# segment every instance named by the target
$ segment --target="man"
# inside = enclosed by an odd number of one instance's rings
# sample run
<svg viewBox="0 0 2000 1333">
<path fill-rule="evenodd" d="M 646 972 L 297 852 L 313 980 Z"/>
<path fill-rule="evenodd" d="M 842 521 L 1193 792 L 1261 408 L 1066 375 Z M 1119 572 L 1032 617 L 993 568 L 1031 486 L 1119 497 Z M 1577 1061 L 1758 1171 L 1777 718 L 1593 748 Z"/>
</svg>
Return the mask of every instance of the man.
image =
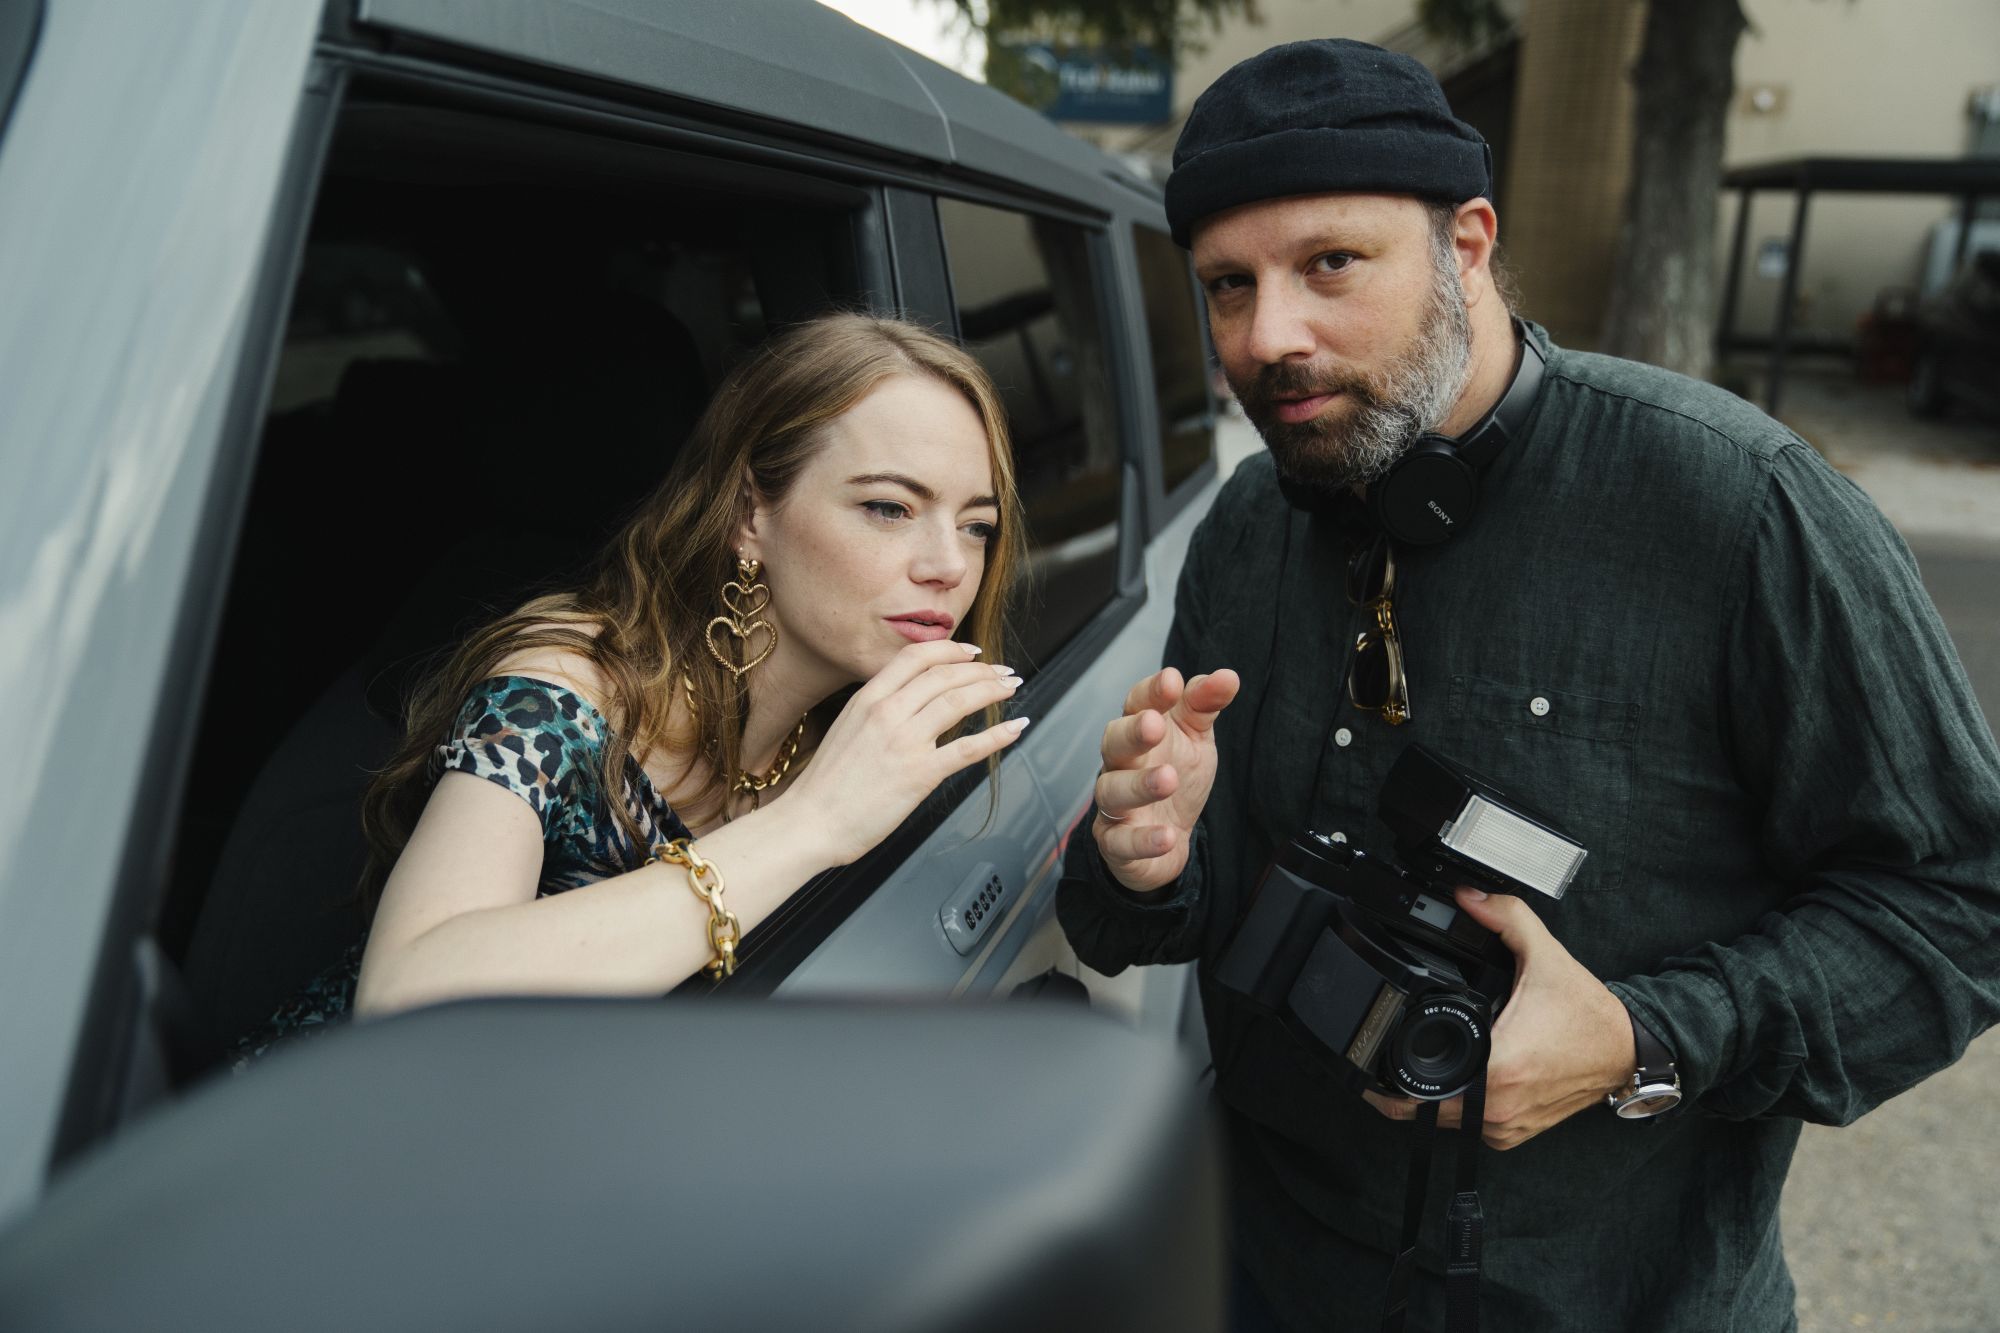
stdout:
<svg viewBox="0 0 2000 1333">
<path fill-rule="evenodd" d="M 1310 829 L 1389 853 L 1373 807 L 1387 769 L 1410 742 L 1424 743 L 1553 815 L 1590 849 L 1581 875 L 1560 903 L 1460 893 L 1458 906 L 1501 935 L 1517 959 L 1517 986 L 1491 1035 L 1482 1175 L 1487 1234 L 1481 1308 L 1487 1330 L 1781 1330 L 1796 1323 L 1778 1228 L 1778 1198 L 1803 1119 L 1842 1124 L 1951 1061 L 2000 1012 L 2000 757 L 1906 549 L 1873 506 L 1792 433 L 1730 394 L 1647 366 L 1563 350 L 1512 318 L 1492 271 L 1497 225 L 1484 146 L 1417 62 L 1348 41 L 1279 46 L 1232 69 L 1198 101 L 1177 147 L 1166 203 L 1177 240 L 1191 248 L 1223 370 L 1270 449 L 1232 476 L 1190 545 L 1162 672 L 1137 684 L 1105 736 L 1091 837 L 1073 839 L 1059 915 L 1079 955 L 1097 969 L 1196 959 L 1235 1177 L 1243 1326 L 1374 1329 L 1401 1226 L 1415 1103 L 1354 1096 L 1300 1039 L 1213 983 L 1212 971 L 1276 846 Z M 1424 430 L 1461 437 L 1502 401 L 1526 356 L 1547 365 L 1523 422 L 1477 472 L 1478 502 L 1440 544 L 1386 543 L 1366 499 Z M 1669 1059 L 1687 1103 L 1650 1126 L 1616 1117 L 1602 1104 L 1631 1086 L 1644 1040 L 1653 1074 Z M 1437 1326 L 1444 1178 L 1433 1180 L 1413 1324 Z"/>
</svg>

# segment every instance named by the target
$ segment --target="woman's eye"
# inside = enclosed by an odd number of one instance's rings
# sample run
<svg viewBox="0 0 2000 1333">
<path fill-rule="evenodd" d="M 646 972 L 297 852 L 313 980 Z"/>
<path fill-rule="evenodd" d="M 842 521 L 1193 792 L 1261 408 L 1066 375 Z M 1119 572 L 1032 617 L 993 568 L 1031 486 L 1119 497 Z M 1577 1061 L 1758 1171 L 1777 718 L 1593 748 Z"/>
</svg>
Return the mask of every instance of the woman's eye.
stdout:
<svg viewBox="0 0 2000 1333">
<path fill-rule="evenodd" d="M 864 502 L 861 507 L 875 517 L 892 520 L 907 517 L 909 513 L 908 507 L 898 502 L 877 500 Z"/>
<path fill-rule="evenodd" d="M 980 522 L 967 525 L 965 531 L 972 537 L 983 544 L 990 544 L 997 535 L 997 527 L 989 523 Z"/>
</svg>

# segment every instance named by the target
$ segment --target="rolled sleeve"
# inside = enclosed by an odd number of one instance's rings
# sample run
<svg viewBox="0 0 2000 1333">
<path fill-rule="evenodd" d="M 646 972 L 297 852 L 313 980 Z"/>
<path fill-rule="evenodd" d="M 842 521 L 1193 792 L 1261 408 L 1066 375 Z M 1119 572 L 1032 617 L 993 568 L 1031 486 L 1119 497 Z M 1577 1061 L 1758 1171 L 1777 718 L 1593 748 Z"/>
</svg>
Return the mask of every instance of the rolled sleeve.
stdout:
<svg viewBox="0 0 2000 1333">
<path fill-rule="evenodd" d="M 1203 890 L 1209 873 L 1207 839 L 1199 823 L 1191 834 L 1187 864 L 1175 882 L 1149 892 L 1135 892 L 1118 883 L 1107 868 L 1089 827 L 1095 816 L 1094 808 L 1070 843 L 1057 896 L 1057 919 L 1081 961 L 1100 972 L 1112 976 L 1133 965 L 1187 962 L 1200 954 L 1206 896 Z"/>
<path fill-rule="evenodd" d="M 1740 939 L 1688 949 L 1650 976 L 1627 978 L 1611 989 L 1675 1048 L 1684 1091 L 1724 1117 L 1791 1115 L 1823 1123 L 1846 1123 L 1956 1059 L 2000 1014 L 2000 760 L 1957 656 L 1905 546 L 1870 502 L 1802 445 L 1775 459 L 1769 495 L 1743 565 L 1741 602 L 1732 611 L 1723 705 L 1740 782 L 1764 804 L 1759 846 L 1768 870 L 1794 888 L 1784 904 Z"/>
</svg>

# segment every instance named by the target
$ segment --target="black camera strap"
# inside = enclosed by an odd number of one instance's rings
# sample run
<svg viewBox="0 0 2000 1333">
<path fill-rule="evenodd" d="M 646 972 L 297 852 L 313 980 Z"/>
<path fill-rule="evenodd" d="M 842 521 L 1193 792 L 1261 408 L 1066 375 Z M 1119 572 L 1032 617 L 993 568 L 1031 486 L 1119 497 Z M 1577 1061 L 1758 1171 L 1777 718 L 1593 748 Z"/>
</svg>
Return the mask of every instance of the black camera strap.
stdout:
<svg viewBox="0 0 2000 1333">
<path fill-rule="evenodd" d="M 1408 1173 L 1402 1242 L 1391 1271 L 1386 1294 L 1382 1333 L 1403 1333 L 1409 1294 L 1414 1279 L 1417 1242 L 1430 1172 L 1438 1118 L 1438 1102 L 1425 1100 L 1419 1104 L 1415 1119 L 1415 1133 Z"/>
<path fill-rule="evenodd" d="M 1483 1238 L 1483 1212 L 1476 1188 L 1477 1158 L 1483 1126 L 1485 1072 L 1482 1068 L 1463 1093 L 1462 1117 L 1456 1143 L 1455 1193 L 1446 1215 L 1445 1286 L 1447 1333 L 1477 1333 L 1479 1279 Z M 1415 1278 L 1416 1255 L 1437 1132 L 1438 1102 L 1428 1100 L 1419 1105 L 1407 1186 L 1402 1241 L 1389 1278 L 1382 1333 L 1403 1333 L 1410 1291 Z"/>
<path fill-rule="evenodd" d="M 1477 1161 L 1482 1139 L 1487 1071 L 1482 1067 L 1464 1093 L 1463 1114 L 1457 1149 L 1456 1192 L 1447 1213 L 1446 1268 L 1446 1333 L 1478 1333 L 1478 1297 L 1483 1239 L 1483 1213 L 1476 1187 Z"/>
</svg>

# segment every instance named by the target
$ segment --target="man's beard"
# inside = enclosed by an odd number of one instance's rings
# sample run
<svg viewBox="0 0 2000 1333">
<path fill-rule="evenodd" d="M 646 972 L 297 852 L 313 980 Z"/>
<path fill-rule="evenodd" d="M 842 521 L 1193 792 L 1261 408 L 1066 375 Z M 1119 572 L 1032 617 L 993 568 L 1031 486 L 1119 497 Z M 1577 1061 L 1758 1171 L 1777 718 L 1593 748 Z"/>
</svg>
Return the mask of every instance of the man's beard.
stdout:
<svg viewBox="0 0 2000 1333">
<path fill-rule="evenodd" d="M 1385 475 L 1425 431 L 1435 430 L 1449 415 L 1470 376 L 1470 325 L 1452 251 L 1433 244 L 1433 284 L 1424 316 L 1410 347 L 1375 375 L 1316 370 L 1304 363 L 1282 362 L 1263 366 L 1249 383 L 1229 382 L 1247 416 L 1266 443 L 1282 478 L 1329 499 L 1348 487 L 1367 484 Z M 1334 392 L 1343 397 L 1312 420 L 1288 424 L 1277 417 L 1277 400 Z"/>
</svg>

